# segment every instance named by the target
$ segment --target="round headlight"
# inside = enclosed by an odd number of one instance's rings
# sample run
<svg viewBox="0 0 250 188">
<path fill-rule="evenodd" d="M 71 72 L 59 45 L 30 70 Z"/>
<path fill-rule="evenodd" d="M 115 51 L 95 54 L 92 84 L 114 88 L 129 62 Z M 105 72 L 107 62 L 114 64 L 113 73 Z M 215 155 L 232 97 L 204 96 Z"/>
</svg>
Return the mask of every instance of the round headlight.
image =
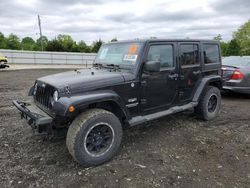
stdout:
<svg viewBox="0 0 250 188">
<path fill-rule="evenodd" d="M 36 95 L 38 84 L 37 86 L 37 82 L 34 86 L 33 95 Z"/>
<path fill-rule="evenodd" d="M 59 91 L 55 91 L 53 94 L 53 99 L 56 103 L 58 100 L 58 95 L 59 97 L 58 92 Z"/>
</svg>

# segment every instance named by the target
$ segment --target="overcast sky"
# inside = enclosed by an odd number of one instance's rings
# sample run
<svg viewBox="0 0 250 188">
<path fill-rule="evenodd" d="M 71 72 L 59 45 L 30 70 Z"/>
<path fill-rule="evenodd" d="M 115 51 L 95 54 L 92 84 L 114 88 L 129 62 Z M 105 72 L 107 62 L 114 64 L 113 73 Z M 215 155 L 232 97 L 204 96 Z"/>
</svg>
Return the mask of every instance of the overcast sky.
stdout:
<svg viewBox="0 0 250 188">
<path fill-rule="evenodd" d="M 83 40 L 89 43 L 100 38 L 105 41 L 108 41 L 115 37 L 119 40 L 124 39 L 145 38 L 149 37 L 168 38 L 212 38 L 218 34 L 222 34 L 223 40 L 230 40 L 234 31 L 250 18 L 250 0 L 153 0 L 56 0 L 0 0 L 0 31 L 7 35 L 11 33 L 17 34 L 19 37 L 30 36 L 35 39 L 38 38 L 37 14 L 40 14 L 42 22 L 42 33 L 51 39 L 60 34 L 70 34 L 76 41 Z"/>
</svg>

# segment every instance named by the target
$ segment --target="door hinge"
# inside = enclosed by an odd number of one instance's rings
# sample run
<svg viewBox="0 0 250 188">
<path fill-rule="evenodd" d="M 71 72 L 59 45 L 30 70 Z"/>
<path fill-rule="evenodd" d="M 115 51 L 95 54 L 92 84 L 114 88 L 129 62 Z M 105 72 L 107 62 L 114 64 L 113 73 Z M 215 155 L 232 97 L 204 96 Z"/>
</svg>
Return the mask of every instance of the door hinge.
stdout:
<svg viewBox="0 0 250 188">
<path fill-rule="evenodd" d="M 179 91 L 178 94 L 179 96 L 183 96 L 184 94 L 184 92 L 183 91 Z"/>
<path fill-rule="evenodd" d="M 143 86 L 147 86 L 147 81 L 141 81 L 141 85 Z"/>
<path fill-rule="evenodd" d="M 147 102 L 147 100 L 145 99 L 141 99 L 141 104 L 146 104 Z"/>
</svg>

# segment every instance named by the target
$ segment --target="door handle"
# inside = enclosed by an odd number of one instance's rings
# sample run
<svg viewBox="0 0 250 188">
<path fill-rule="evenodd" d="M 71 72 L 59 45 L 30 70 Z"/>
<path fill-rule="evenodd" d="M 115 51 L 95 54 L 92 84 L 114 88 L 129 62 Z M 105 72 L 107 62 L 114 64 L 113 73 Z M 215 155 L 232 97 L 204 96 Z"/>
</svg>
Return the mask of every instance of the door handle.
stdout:
<svg viewBox="0 0 250 188">
<path fill-rule="evenodd" d="M 174 74 L 169 74 L 168 76 L 170 79 L 177 80 L 177 79 L 179 75 L 176 73 Z"/>
<path fill-rule="evenodd" d="M 199 70 L 197 71 L 193 71 L 193 74 L 196 75 L 201 73 L 201 71 Z"/>
</svg>

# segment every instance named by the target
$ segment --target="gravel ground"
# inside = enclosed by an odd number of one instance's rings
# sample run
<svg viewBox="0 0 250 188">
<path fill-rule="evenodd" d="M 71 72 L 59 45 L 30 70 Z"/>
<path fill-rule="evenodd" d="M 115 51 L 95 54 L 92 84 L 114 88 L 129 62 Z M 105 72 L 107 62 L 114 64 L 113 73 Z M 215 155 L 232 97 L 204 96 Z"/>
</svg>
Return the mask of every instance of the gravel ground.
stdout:
<svg viewBox="0 0 250 188">
<path fill-rule="evenodd" d="M 0 187 L 97 187 L 221 187 L 250 187 L 250 99 L 246 96 L 231 94 L 223 95 L 222 109 L 219 117 L 209 122 L 199 120 L 190 112 L 181 113 L 163 118 L 147 125 L 141 125 L 125 131 L 121 150 L 113 160 L 101 166 L 92 168 L 84 168 L 78 165 L 70 156 L 65 145 L 65 139 L 57 139 L 47 140 L 42 136 L 35 136 L 24 120 L 20 120 L 19 112 L 11 105 L 11 99 L 25 99 L 28 90 L 36 78 L 50 74 L 64 71 L 62 70 L 20 70 L 16 71 L 6 71 L 0 72 L 0 181 Z"/>
</svg>

